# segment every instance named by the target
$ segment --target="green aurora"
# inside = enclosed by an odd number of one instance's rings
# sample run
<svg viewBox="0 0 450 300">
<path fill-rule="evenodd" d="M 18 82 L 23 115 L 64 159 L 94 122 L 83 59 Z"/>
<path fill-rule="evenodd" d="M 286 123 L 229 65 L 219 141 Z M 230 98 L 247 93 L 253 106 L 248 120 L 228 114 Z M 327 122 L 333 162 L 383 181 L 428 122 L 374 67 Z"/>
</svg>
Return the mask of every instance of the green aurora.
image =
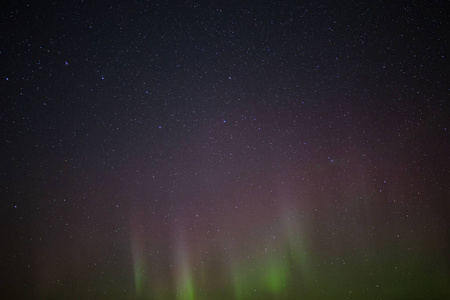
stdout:
<svg viewBox="0 0 450 300">
<path fill-rule="evenodd" d="M 239 254 L 207 260 L 195 261 L 195 257 L 187 242 L 178 242 L 174 254 L 174 264 L 170 266 L 171 274 L 154 272 L 151 264 L 146 264 L 142 253 L 134 255 L 134 271 L 135 293 L 137 299 L 173 299 L 177 300 L 220 299 L 348 299 L 371 299 L 405 297 L 405 299 L 426 297 L 428 293 L 438 299 L 443 295 L 450 295 L 446 282 L 444 265 L 440 265 L 437 257 L 425 252 L 420 253 L 414 252 L 407 254 L 406 250 L 400 245 L 394 248 L 388 248 L 392 243 L 383 243 L 371 249 L 366 245 L 366 252 L 356 251 L 342 251 L 337 246 L 330 252 L 313 251 L 315 246 L 308 240 L 308 234 L 302 231 L 298 216 L 285 212 L 280 227 L 282 231 L 276 239 L 272 237 L 272 243 L 265 248 L 255 247 L 253 255 L 243 256 Z M 420 263 L 419 255 L 424 257 L 428 255 L 427 264 Z M 436 265 L 436 270 L 425 269 L 430 265 Z"/>
</svg>

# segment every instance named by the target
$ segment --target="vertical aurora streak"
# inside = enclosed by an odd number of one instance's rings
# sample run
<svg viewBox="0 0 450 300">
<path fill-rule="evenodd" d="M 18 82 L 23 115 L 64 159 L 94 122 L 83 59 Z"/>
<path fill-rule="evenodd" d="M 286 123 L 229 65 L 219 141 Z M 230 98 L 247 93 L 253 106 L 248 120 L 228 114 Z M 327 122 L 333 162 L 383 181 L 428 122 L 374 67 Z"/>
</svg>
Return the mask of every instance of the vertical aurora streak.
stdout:
<svg viewBox="0 0 450 300">
<path fill-rule="evenodd" d="M 143 297 L 144 289 L 144 275 L 146 266 L 143 253 L 145 251 L 143 243 L 141 234 L 138 227 L 136 220 L 132 219 L 131 226 L 131 249 L 132 261 L 133 273 L 135 292 L 139 300 Z"/>
<path fill-rule="evenodd" d="M 300 222 L 299 217 L 295 209 L 284 207 L 281 214 L 282 216 L 284 235 L 286 241 L 288 253 L 299 272 L 302 276 L 307 276 L 308 268 L 308 250 L 306 246 L 306 235 L 302 231 L 302 226 Z"/>
<path fill-rule="evenodd" d="M 288 264 L 283 256 L 279 257 L 278 256 L 271 258 L 267 259 L 266 265 L 264 266 L 264 270 L 265 284 L 272 294 L 276 295 L 280 293 L 283 289 L 287 288 L 289 277 L 289 269 Z"/>
<path fill-rule="evenodd" d="M 175 254 L 175 264 L 174 269 L 175 271 L 176 297 L 177 300 L 196 300 L 195 293 L 196 295 L 195 286 L 195 280 L 192 271 L 192 266 L 190 262 L 189 254 L 189 250 L 186 245 L 183 238 L 179 238 L 176 243 Z"/>
</svg>

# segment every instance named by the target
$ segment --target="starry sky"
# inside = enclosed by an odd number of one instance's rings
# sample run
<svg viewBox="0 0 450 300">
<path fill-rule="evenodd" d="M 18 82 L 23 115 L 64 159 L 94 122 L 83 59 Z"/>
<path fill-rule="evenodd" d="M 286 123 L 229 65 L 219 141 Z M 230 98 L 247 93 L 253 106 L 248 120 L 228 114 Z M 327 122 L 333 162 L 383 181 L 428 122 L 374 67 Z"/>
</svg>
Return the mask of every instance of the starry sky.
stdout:
<svg viewBox="0 0 450 300">
<path fill-rule="evenodd" d="M 0 294 L 10 299 L 225 299 L 450 299 L 450 130 L 448 36 L 449 23 L 444 1 L 324 1 L 320 4 L 292 1 L 255 2 L 201 1 L 54 1 L 43 4 L 12 1 L 0 4 L 0 137 L 0 267 Z"/>
</svg>

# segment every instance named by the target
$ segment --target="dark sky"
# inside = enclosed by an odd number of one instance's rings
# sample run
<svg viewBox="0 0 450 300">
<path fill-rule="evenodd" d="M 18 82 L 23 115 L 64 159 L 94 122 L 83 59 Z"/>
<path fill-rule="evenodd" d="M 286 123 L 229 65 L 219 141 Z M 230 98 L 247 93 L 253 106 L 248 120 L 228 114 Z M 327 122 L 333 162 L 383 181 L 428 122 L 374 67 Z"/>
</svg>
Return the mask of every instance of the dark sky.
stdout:
<svg viewBox="0 0 450 300">
<path fill-rule="evenodd" d="M 448 299 L 450 295 L 450 177 L 448 15 L 444 1 L 343 1 L 323 4 L 278 1 L 247 4 L 238 2 L 156 1 L 124 1 L 117 5 L 110 1 L 55 1 L 44 4 L 11 1 L 0 4 L 0 135 L 0 269 L 0 296 L 10 299 L 406 299 Z"/>
</svg>

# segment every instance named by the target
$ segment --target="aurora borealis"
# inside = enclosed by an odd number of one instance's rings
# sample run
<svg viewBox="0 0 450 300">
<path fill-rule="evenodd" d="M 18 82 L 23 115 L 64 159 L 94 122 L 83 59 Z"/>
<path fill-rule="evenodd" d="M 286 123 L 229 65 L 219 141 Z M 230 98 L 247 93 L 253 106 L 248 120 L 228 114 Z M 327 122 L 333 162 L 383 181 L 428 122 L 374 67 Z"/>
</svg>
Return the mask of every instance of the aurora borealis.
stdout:
<svg viewBox="0 0 450 300">
<path fill-rule="evenodd" d="M 450 248 L 449 225 L 450 176 L 448 18 L 443 2 L 388 1 L 301 3 L 293 1 L 242 3 L 183 1 L 135 1 L 123 2 L 55 1 L 44 4 L 10 2 L 1 5 L 0 66 L 1 127 L 0 186 L 1 211 L 0 299 L 142 299 L 167 300 L 402 299 L 450 299 Z"/>
</svg>

